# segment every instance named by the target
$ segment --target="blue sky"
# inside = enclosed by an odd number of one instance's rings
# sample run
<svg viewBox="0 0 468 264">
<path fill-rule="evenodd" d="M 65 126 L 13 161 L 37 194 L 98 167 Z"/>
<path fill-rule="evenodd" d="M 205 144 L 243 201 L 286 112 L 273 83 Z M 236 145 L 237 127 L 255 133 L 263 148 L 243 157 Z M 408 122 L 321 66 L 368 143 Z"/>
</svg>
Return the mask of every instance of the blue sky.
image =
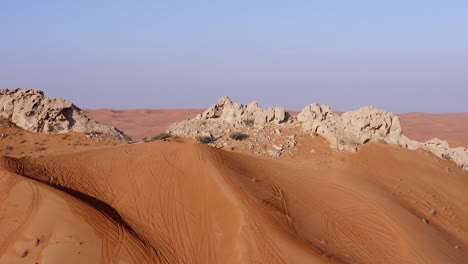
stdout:
<svg viewBox="0 0 468 264">
<path fill-rule="evenodd" d="M 416 0 L 396 1 L 278 1 L 272 0 L 200 1 L 103 1 L 36 1 L 13 0 L 0 2 L 0 88 L 34 88 L 44 90 L 48 96 L 67 98 L 83 108 L 203 108 L 214 103 L 220 96 L 228 95 L 236 101 L 247 103 L 256 99 L 264 107 L 277 105 L 292 109 L 301 109 L 304 105 L 317 102 L 330 105 L 337 110 L 350 110 L 366 105 L 373 105 L 398 113 L 415 111 L 436 112 L 453 112 L 468 111 L 468 1 L 422 1 Z"/>
</svg>

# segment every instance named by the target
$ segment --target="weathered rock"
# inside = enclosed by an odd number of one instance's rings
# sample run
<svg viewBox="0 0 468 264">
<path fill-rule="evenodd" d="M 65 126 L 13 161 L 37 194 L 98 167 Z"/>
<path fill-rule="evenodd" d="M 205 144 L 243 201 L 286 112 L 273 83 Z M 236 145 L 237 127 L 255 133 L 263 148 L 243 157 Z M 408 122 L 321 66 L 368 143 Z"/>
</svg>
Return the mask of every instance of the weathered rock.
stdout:
<svg viewBox="0 0 468 264">
<path fill-rule="evenodd" d="M 276 150 L 269 150 L 268 153 L 271 157 L 279 157 L 281 154 L 281 152 Z"/>
<path fill-rule="evenodd" d="M 449 142 L 435 138 L 430 140 L 423 143 L 423 148 L 429 151 L 435 155 L 441 158 L 446 159 L 450 159 L 463 169 L 468 170 L 468 149 L 463 147 L 450 148 L 448 143 Z"/>
<path fill-rule="evenodd" d="M 372 107 L 364 107 L 357 110 L 344 113 L 341 117 L 332 111 L 332 109 L 328 106 L 316 104 L 311 104 L 304 108 L 297 117 L 297 121 L 301 123 L 303 131 L 319 134 L 329 141 L 331 147 L 344 151 L 356 151 L 358 146 L 366 143 L 370 141 L 380 141 L 392 144 L 397 144 L 405 148 L 416 149 L 420 144 L 407 138 L 402 134 L 402 130 L 399 118 L 390 112 Z"/>
<path fill-rule="evenodd" d="M 269 123 L 274 123 L 279 124 L 285 122 L 288 116 L 283 108 L 276 107 L 274 108 L 263 109 L 259 108 L 258 103 L 255 101 L 247 105 L 243 105 L 238 103 L 233 103 L 229 97 L 226 96 L 219 99 L 217 103 L 207 109 L 200 115 L 192 119 L 179 122 L 174 124 L 167 130 L 176 135 L 194 136 L 193 130 L 203 125 L 209 129 L 231 129 L 232 127 L 249 126 L 256 126 L 260 129 L 265 125 Z"/>
<path fill-rule="evenodd" d="M 0 116 L 9 120 L 18 126 L 28 131 L 40 133 L 66 133 L 70 132 L 89 133 L 95 133 L 108 136 L 118 140 L 127 141 L 130 139 L 124 133 L 112 127 L 106 126 L 95 121 L 84 115 L 80 109 L 70 102 L 63 99 L 51 98 L 45 97 L 43 91 L 28 89 L 17 89 L 13 90 L 3 89 L 0 92 Z"/>
<path fill-rule="evenodd" d="M 361 108 L 357 110 L 344 113 L 341 116 L 333 111 L 329 106 L 318 104 L 307 105 L 296 117 L 292 117 L 282 108 L 278 107 L 265 109 L 261 109 L 256 101 L 246 105 L 234 103 L 227 97 L 222 97 L 218 102 L 209 108 L 202 114 L 194 118 L 174 124 L 167 131 L 175 135 L 193 137 L 199 135 L 199 130 L 210 131 L 221 134 L 240 129 L 250 130 L 250 126 L 254 126 L 253 142 L 282 144 L 281 149 L 274 145 L 272 150 L 267 151 L 270 156 L 279 156 L 285 147 L 290 148 L 296 146 L 297 142 L 292 138 L 285 141 L 281 141 L 282 128 L 290 128 L 301 127 L 303 132 L 322 136 L 329 142 L 331 147 L 341 151 L 357 151 L 357 147 L 371 141 L 398 145 L 404 148 L 413 150 L 422 147 L 432 152 L 439 157 L 449 157 L 458 165 L 468 170 L 467 150 L 463 148 L 451 148 L 445 143 L 435 140 L 424 143 L 417 142 L 406 137 L 403 133 L 399 118 L 392 113 L 370 106 Z M 271 138 L 269 131 L 273 133 Z"/>
<path fill-rule="evenodd" d="M 324 137 L 330 143 L 331 147 L 344 151 L 357 151 L 357 144 L 354 137 L 345 131 L 345 127 L 340 116 L 333 112 L 329 106 L 317 104 L 310 104 L 303 109 L 297 116 L 297 122 L 301 123 L 302 129 L 304 132 L 308 132 L 318 134 Z"/>
<path fill-rule="evenodd" d="M 273 148 L 277 151 L 281 151 L 285 148 L 281 145 L 277 145 L 273 144 Z"/>
<path fill-rule="evenodd" d="M 205 110 L 199 118 L 204 120 L 218 118 L 230 124 L 237 125 L 243 125 L 244 120 L 252 120 L 253 124 L 260 126 L 269 123 L 274 122 L 278 124 L 286 121 L 286 113 L 284 109 L 279 107 L 264 109 L 259 108 L 258 103 L 255 101 L 247 105 L 243 105 L 238 103 L 233 103 L 229 97 L 225 96 L 220 98 L 217 103 Z"/>
<path fill-rule="evenodd" d="M 286 142 L 286 146 L 289 148 L 295 147 L 297 144 L 297 142 L 293 139 L 291 139 Z"/>
<path fill-rule="evenodd" d="M 201 137 L 206 137 L 212 139 L 216 138 L 209 132 L 203 132 L 199 134 Z"/>
<path fill-rule="evenodd" d="M 392 138 L 396 140 L 402 133 L 400 122 L 398 117 L 389 112 L 370 106 L 366 107 L 363 107 L 357 110 L 344 113 L 341 117 L 344 125 L 347 131 L 353 135 L 360 145 L 373 140 L 384 140 L 388 137 Z"/>
</svg>

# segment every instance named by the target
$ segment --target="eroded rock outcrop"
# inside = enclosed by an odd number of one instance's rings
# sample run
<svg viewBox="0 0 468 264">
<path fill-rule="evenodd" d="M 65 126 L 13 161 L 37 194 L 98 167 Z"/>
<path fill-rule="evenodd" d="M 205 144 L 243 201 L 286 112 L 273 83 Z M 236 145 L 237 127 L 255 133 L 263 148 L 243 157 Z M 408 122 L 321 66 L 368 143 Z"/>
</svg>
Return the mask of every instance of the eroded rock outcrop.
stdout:
<svg viewBox="0 0 468 264">
<path fill-rule="evenodd" d="M 217 118 L 235 126 L 244 124 L 246 122 L 252 122 L 256 125 L 262 125 L 273 122 L 277 124 L 284 122 L 287 118 L 287 114 L 284 108 L 276 107 L 271 107 L 267 109 L 262 109 L 258 106 L 258 102 L 255 101 L 247 105 L 243 105 L 239 103 L 233 103 L 229 97 L 225 96 L 218 100 L 218 102 L 203 112 L 198 118 L 204 120 Z"/>
<path fill-rule="evenodd" d="M 342 120 L 340 116 L 332 111 L 331 107 L 325 105 L 315 104 L 309 104 L 297 116 L 297 120 L 301 125 L 303 131 L 305 132 L 317 134 L 323 136 L 329 142 L 332 147 L 342 151 L 356 151 L 357 145 L 356 140 L 348 135 Z"/>
<path fill-rule="evenodd" d="M 397 144 L 405 148 L 414 149 L 420 145 L 417 142 L 410 140 L 402 134 L 402 130 L 399 118 L 391 113 L 371 106 L 361 108 L 357 110 L 344 113 L 340 116 L 332 111 L 329 106 L 317 104 L 312 104 L 305 107 L 297 116 L 297 122 L 301 123 L 303 131 L 319 134 L 328 140 L 333 148 L 344 151 L 356 151 L 358 146 L 366 143 L 370 141 L 381 141 L 392 144 Z"/>
<path fill-rule="evenodd" d="M 468 149 L 464 147 L 449 148 L 450 147 L 447 141 L 438 139 L 439 138 L 435 138 L 430 140 L 423 143 L 423 148 L 427 150 L 437 156 L 441 158 L 451 160 L 464 169 L 468 171 Z"/>
<path fill-rule="evenodd" d="M 104 125 L 97 122 L 84 115 L 79 108 L 70 102 L 63 99 L 45 97 L 42 91 L 30 89 L 17 89 L 13 90 L 3 89 L 0 92 L 0 116 L 9 120 L 18 126 L 28 131 L 40 133 L 54 133 L 58 134 L 72 132 L 76 132 L 96 135 L 100 135 L 121 141 L 128 141 L 129 137 L 115 128 Z"/>
<path fill-rule="evenodd" d="M 318 104 L 307 105 L 296 117 L 291 117 L 284 109 L 279 107 L 264 109 L 259 108 L 258 103 L 255 101 L 247 105 L 232 102 L 229 97 L 221 97 L 218 102 L 199 115 L 194 118 L 173 124 L 167 131 L 173 134 L 180 136 L 196 137 L 208 132 L 213 139 L 226 138 L 229 133 L 243 127 L 251 127 L 255 136 L 260 138 L 262 144 L 270 144 L 268 150 L 271 156 L 280 156 L 281 152 L 280 148 L 270 142 L 270 136 L 262 136 L 262 130 L 267 127 L 280 132 L 279 127 L 291 129 L 299 126 L 303 132 L 320 135 L 330 143 L 331 147 L 341 151 L 357 151 L 358 147 L 369 142 L 379 142 L 398 145 L 404 148 L 413 150 L 419 148 L 423 148 L 442 158 L 449 158 L 464 169 L 468 170 L 468 152 L 466 148 L 450 148 L 447 142 L 436 139 L 423 143 L 409 139 L 403 133 L 399 117 L 390 112 L 370 106 L 347 112 L 340 115 L 334 112 L 329 106 Z M 228 145 L 225 140 L 222 145 Z M 285 146 L 291 146 L 286 141 Z"/>
<path fill-rule="evenodd" d="M 172 134 L 182 136 L 198 136 L 205 132 L 209 131 L 216 136 L 216 134 L 227 133 L 236 127 L 251 126 L 263 126 L 269 124 L 278 124 L 286 122 L 288 119 L 289 115 L 283 108 L 277 107 L 271 107 L 267 109 L 263 109 L 259 107 L 257 102 L 255 101 L 247 105 L 245 105 L 238 103 L 233 103 L 229 97 L 226 96 L 219 99 L 217 103 L 210 107 L 201 114 L 196 116 L 195 118 L 183 121 L 174 124 L 167 130 Z"/>
<path fill-rule="evenodd" d="M 404 148 L 411 149 L 417 149 L 421 144 L 404 136 L 399 117 L 390 112 L 370 106 L 366 106 L 356 110 L 343 113 L 341 117 L 346 130 L 347 130 L 347 134 L 351 135 L 360 144 L 364 144 L 370 141 L 381 141 L 386 143 L 399 145 Z"/>
</svg>

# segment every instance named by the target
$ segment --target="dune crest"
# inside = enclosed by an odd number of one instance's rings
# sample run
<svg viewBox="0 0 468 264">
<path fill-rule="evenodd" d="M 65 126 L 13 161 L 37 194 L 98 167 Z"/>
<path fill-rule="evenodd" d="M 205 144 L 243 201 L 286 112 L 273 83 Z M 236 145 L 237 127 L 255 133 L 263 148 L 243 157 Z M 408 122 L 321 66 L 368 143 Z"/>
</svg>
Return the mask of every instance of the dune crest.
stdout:
<svg viewBox="0 0 468 264">
<path fill-rule="evenodd" d="M 131 263 L 150 263 L 141 258 L 146 257 L 158 263 L 426 263 L 464 263 L 468 255 L 467 213 L 464 209 L 468 201 L 463 194 L 467 187 L 466 172 L 453 167 L 449 173 L 444 169 L 451 166 L 448 161 L 434 162 L 434 157 L 423 151 L 411 151 L 389 145 L 368 144 L 355 154 L 347 154 L 341 162 L 339 151 L 313 160 L 264 159 L 215 149 L 198 144 L 167 142 L 149 143 L 75 153 L 28 160 L 6 158 L 2 159 L 2 167 L 15 177 L 22 180 L 35 179 L 34 184 L 45 185 L 66 196 L 63 190 L 74 190 L 99 201 L 114 209 L 126 224 L 124 242 L 131 238 L 137 244 L 128 245 L 127 250 L 137 249 L 142 255 L 114 254 L 113 259 L 123 261 L 124 257 Z M 83 203 L 82 197 L 67 195 L 68 199 Z M 92 214 L 102 214 L 102 207 L 95 207 Z M 45 241 L 51 236 L 47 231 L 43 233 Z M 54 246 L 45 242 L 45 249 Z M 81 254 L 96 254 L 82 250 Z M 9 202 L 2 200 L 0 207 Z M 432 215 L 431 208 L 438 213 Z"/>
</svg>

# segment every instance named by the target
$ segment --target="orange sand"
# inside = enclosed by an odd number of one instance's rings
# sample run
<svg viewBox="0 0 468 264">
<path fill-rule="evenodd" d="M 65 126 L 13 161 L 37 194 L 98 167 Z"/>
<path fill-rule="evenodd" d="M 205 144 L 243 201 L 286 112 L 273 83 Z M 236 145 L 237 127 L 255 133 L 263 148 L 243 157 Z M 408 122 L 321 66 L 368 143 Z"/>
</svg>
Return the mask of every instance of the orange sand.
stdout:
<svg viewBox="0 0 468 264">
<path fill-rule="evenodd" d="M 198 114 L 203 112 L 203 110 L 191 109 L 162 109 L 152 110 L 148 109 L 126 110 L 97 109 L 95 110 L 84 110 L 84 113 L 88 116 L 104 124 L 116 127 L 132 137 L 133 140 L 140 140 L 143 138 L 151 138 L 157 134 L 165 131 L 172 123 L 186 119 L 192 118 Z"/>
<path fill-rule="evenodd" d="M 436 137 L 448 141 L 451 147 L 455 147 L 459 146 L 468 147 L 468 113 L 431 114 L 423 113 L 410 113 L 408 114 L 399 115 L 406 135 L 413 139 L 420 141 L 425 141 Z"/>
<path fill-rule="evenodd" d="M 354 154 L 331 151 L 323 140 L 309 138 L 307 146 L 321 151 L 311 158 L 263 159 L 240 153 L 229 152 L 194 143 L 160 142 L 122 146 L 28 159 L 2 158 L 0 164 L 0 263 L 465 263 L 468 258 L 468 217 L 467 174 L 449 161 L 439 159 L 421 150 L 411 151 L 388 145 L 368 144 Z"/>
</svg>

